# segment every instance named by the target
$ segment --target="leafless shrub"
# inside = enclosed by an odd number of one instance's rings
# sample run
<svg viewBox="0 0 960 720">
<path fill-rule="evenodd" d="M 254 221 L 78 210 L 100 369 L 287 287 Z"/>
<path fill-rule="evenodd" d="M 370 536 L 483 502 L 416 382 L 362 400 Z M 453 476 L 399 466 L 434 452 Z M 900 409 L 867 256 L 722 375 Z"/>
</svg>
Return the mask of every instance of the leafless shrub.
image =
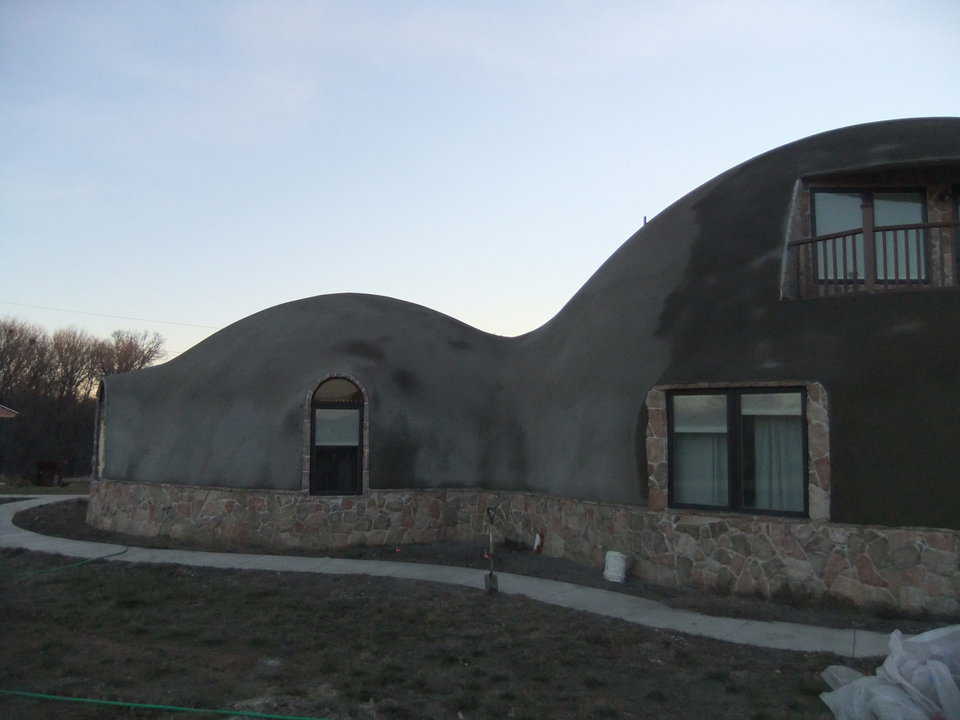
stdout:
<svg viewBox="0 0 960 720">
<path fill-rule="evenodd" d="M 95 365 L 99 375 L 105 375 L 138 370 L 148 366 L 163 358 L 165 354 L 163 348 L 164 338 L 156 332 L 143 331 L 117 330 L 112 335 L 110 340 L 97 341 L 93 353 Z"/>
<path fill-rule="evenodd" d="M 96 402 L 93 396 L 103 375 L 142 369 L 162 358 L 164 340 L 158 333 L 146 331 L 117 330 L 107 339 L 99 339 L 78 328 L 59 329 L 51 335 L 41 327 L 8 317 L 0 319 L 0 403 L 16 409 L 19 414 L 15 419 L 3 421 L 0 427 L 0 471 L 19 474 L 34 474 L 38 462 L 55 461 L 64 465 L 68 474 L 80 474 L 88 471 Z"/>
</svg>

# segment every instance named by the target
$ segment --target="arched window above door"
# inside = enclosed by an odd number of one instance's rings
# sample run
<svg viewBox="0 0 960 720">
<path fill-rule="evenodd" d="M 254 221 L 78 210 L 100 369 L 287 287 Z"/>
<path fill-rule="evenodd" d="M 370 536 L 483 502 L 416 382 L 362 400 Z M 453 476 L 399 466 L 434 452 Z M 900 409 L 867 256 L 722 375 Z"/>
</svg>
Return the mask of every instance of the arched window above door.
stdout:
<svg viewBox="0 0 960 720">
<path fill-rule="evenodd" d="M 338 377 L 334 377 L 325 381 L 318 386 L 313 396 L 313 403 L 324 402 L 351 402 L 362 403 L 362 394 L 359 388 L 352 382 L 346 378 Z"/>
</svg>

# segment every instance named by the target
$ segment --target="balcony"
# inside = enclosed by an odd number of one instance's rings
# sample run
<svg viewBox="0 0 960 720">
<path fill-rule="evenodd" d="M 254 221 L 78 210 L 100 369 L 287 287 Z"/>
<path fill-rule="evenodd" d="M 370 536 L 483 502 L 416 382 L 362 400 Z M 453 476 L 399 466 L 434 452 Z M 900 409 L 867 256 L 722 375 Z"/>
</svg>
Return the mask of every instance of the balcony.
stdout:
<svg viewBox="0 0 960 720">
<path fill-rule="evenodd" d="M 868 221 L 865 226 L 835 233 L 805 238 L 788 243 L 788 278 L 794 284 L 789 296 L 806 299 L 860 293 L 958 288 L 957 223 L 941 222 L 872 227 Z"/>
</svg>

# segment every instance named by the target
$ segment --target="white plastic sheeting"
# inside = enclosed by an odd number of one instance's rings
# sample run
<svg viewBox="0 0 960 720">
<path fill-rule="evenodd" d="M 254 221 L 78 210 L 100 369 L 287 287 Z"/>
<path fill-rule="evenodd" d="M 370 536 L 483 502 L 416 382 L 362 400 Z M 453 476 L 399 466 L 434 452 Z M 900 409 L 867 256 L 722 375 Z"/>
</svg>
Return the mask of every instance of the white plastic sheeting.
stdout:
<svg viewBox="0 0 960 720">
<path fill-rule="evenodd" d="M 821 675 L 833 691 L 821 694 L 821 698 L 839 720 L 960 720 L 960 625 L 953 625 L 906 638 L 898 631 L 892 632 L 889 642 L 889 654 L 873 676 L 864 676 L 855 670 L 842 666 L 830 666 Z"/>
</svg>

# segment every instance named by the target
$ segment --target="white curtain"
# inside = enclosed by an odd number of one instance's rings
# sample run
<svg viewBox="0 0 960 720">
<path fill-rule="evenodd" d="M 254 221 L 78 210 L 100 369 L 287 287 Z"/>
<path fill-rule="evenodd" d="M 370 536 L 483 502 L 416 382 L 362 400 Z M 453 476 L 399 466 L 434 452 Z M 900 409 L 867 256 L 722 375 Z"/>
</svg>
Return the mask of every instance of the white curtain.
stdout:
<svg viewBox="0 0 960 720">
<path fill-rule="evenodd" d="M 675 502 L 706 505 L 727 505 L 728 499 L 727 470 L 728 466 L 727 439 L 726 433 L 700 433 L 680 432 L 675 435 L 674 449 L 675 455 L 673 493 Z"/>
<path fill-rule="evenodd" d="M 792 511 L 803 511 L 803 473 L 802 418 L 796 417 L 754 416 L 755 502 L 752 506 L 761 509 Z"/>
</svg>

